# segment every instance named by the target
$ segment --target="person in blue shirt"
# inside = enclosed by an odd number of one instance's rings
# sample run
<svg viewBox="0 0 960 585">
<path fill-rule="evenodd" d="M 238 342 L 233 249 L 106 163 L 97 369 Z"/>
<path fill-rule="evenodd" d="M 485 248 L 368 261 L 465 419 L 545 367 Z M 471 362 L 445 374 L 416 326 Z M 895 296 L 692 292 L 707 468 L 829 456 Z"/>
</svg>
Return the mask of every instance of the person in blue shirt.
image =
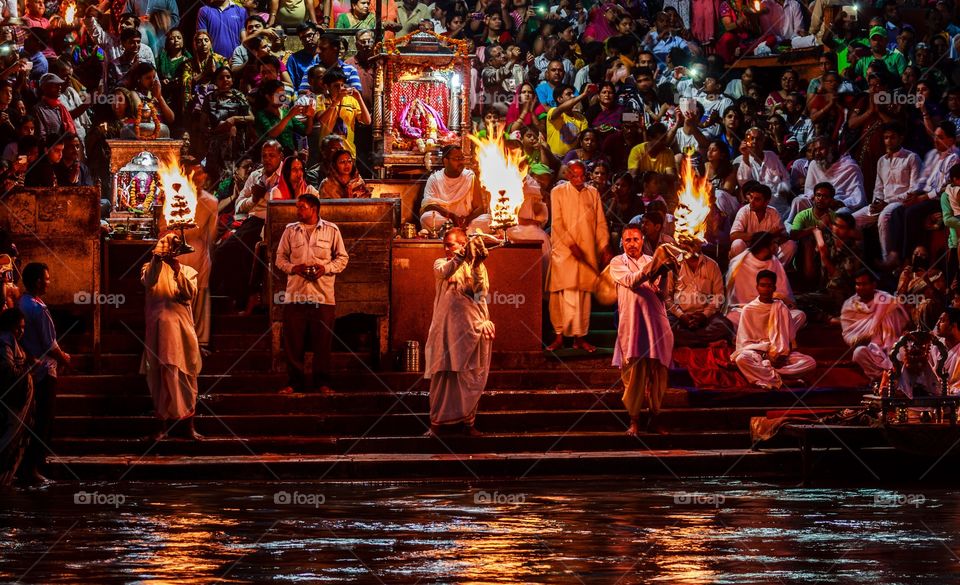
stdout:
<svg viewBox="0 0 960 585">
<path fill-rule="evenodd" d="M 30 443 L 26 450 L 19 474 L 23 481 L 32 484 L 42 484 L 48 481 L 38 470 L 45 461 L 46 454 L 50 449 L 54 418 L 58 365 L 69 366 L 71 357 L 59 347 L 54 324 L 50 312 L 42 298 L 46 294 L 50 281 L 50 273 L 46 264 L 35 262 L 27 265 L 22 272 L 22 280 L 26 291 L 21 297 L 18 304 L 25 317 L 25 328 L 21 343 L 26 354 L 36 362 L 32 370 L 34 386 L 35 411 Z"/>
</svg>

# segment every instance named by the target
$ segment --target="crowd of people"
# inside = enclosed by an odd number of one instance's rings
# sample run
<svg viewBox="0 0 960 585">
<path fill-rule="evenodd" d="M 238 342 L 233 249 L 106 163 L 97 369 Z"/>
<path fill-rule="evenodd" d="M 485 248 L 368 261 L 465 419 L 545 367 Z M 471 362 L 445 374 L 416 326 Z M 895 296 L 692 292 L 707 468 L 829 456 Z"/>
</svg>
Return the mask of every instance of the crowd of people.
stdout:
<svg viewBox="0 0 960 585">
<path fill-rule="evenodd" d="M 209 255 L 194 268 L 193 326 L 201 354 L 209 338 L 209 294 L 226 295 L 244 314 L 255 310 L 263 263 L 257 260 L 269 200 L 298 200 L 298 217 L 276 251 L 276 265 L 290 276 L 287 292 L 304 304 L 285 318 L 285 328 L 296 331 L 287 347 L 291 391 L 303 390 L 304 339 L 311 339 L 318 354 L 330 353 L 325 331 L 332 321 L 333 278 L 348 262 L 338 229 L 317 216 L 318 199 L 369 197 L 373 166 L 372 117 L 378 31 L 396 37 L 421 30 L 468 42 L 472 66 L 469 99 L 473 133 L 503 133 L 505 146 L 525 159 L 524 202 L 510 238 L 541 241 L 553 337 L 545 347 L 596 350 L 588 341 L 592 294 L 605 278 L 618 286 L 621 320 L 617 351 L 636 433 L 640 411 L 656 414 L 673 347 L 730 343 L 733 361 L 750 383 L 774 389 L 816 365 L 794 349 L 797 332 L 809 322 L 838 323 L 865 372 L 873 378 L 890 366 L 886 353 L 900 333 L 914 326 L 939 331 L 955 347 L 958 261 L 960 222 L 960 12 L 951 0 L 916 5 L 888 0 L 860 10 L 797 0 L 722 1 L 638 0 L 610 3 L 455 0 L 383 2 L 378 11 L 370 1 L 286 2 L 211 0 L 195 14 L 182 14 L 176 1 L 80 3 L 72 19 L 65 4 L 27 0 L 21 12 L 7 2 L 0 31 L 0 174 L 4 189 L 104 184 L 104 214 L 109 212 L 108 138 L 183 139 L 190 169 L 205 202 L 200 236 Z M 490 195 L 481 189 L 469 152 L 450 145 L 442 150 L 443 167 L 428 176 L 415 218 L 427 235 L 454 234 L 446 259 L 434 268 L 450 290 L 483 288 L 482 250 L 453 228 L 486 229 L 490 222 Z M 710 209 L 704 242 L 677 241 L 678 193 L 685 168 L 707 181 Z M 161 252 L 144 271 L 144 285 L 174 298 L 185 298 L 191 287 Z M 147 374 L 194 397 L 199 358 Z M 792 51 L 818 64 L 812 68 L 751 66 L 751 57 Z M 187 402 L 166 405 L 171 420 L 193 415 Z M 431 372 L 448 393 L 459 386 L 441 369 Z M 327 389 L 326 367 L 314 368 L 314 386 Z M 638 330 L 670 332 L 669 345 Z M 478 349 L 494 336 L 491 328 L 476 335 Z M 489 323 L 485 310 L 475 309 L 478 322 Z M 663 250 L 683 250 L 679 260 Z M 4 321 L 15 332 L 15 314 Z"/>
</svg>

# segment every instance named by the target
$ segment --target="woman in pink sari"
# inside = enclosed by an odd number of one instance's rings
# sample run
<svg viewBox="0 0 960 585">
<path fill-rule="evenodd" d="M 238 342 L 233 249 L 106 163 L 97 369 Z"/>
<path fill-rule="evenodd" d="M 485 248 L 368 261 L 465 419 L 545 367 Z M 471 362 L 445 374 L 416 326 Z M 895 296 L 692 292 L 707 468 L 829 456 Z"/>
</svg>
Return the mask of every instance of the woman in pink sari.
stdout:
<svg viewBox="0 0 960 585">
<path fill-rule="evenodd" d="M 521 130 L 527 126 L 534 126 L 544 133 L 547 110 L 538 100 L 534 86 L 527 82 L 523 82 L 517 90 L 514 99 L 508 108 L 505 120 L 508 133 Z"/>
<path fill-rule="evenodd" d="M 620 11 L 617 5 L 612 3 L 604 3 L 604 4 L 596 6 L 590 11 L 588 18 L 588 23 L 583 35 L 583 43 L 593 41 L 604 42 L 611 37 L 617 34 L 615 27 L 615 23 L 618 19 Z"/>
</svg>

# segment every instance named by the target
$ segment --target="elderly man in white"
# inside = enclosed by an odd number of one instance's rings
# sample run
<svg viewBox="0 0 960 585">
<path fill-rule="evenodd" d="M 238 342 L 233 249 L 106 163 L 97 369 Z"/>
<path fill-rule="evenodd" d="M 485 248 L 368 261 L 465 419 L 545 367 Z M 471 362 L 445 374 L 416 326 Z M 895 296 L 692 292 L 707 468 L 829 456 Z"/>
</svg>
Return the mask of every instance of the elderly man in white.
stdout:
<svg viewBox="0 0 960 585">
<path fill-rule="evenodd" d="M 420 223 L 423 228 L 432 231 L 437 231 L 450 220 L 455 226 L 473 230 L 480 229 L 488 233 L 491 219 L 474 171 L 465 168 L 465 160 L 462 149 L 458 146 L 449 146 L 444 151 L 442 159 L 444 168 L 433 173 L 427 178 L 420 209 Z"/>
<path fill-rule="evenodd" d="M 802 196 L 795 197 L 791 204 L 791 211 L 787 221 L 791 224 L 797 213 L 812 206 L 813 193 L 817 184 L 824 182 L 831 183 L 836 191 L 834 207 L 839 211 L 844 207 L 852 213 L 857 211 L 866 204 L 866 195 L 862 171 L 857 163 L 847 154 L 837 156 L 837 147 L 831 138 L 822 136 L 814 139 L 810 144 L 813 159 L 809 164 L 804 186 L 804 192 Z"/>
<path fill-rule="evenodd" d="M 319 218 L 320 202 L 316 195 L 304 194 L 297 199 L 296 209 L 298 221 L 287 225 L 280 240 L 276 255 L 276 267 L 287 275 L 283 315 L 283 342 L 287 364 L 288 386 L 280 390 L 280 394 L 306 391 L 304 364 L 306 349 L 306 337 L 310 337 L 313 356 L 313 388 L 324 394 L 333 393 L 329 386 L 330 352 L 335 316 L 335 277 L 346 268 L 349 258 L 339 228 L 332 223 Z"/>
<path fill-rule="evenodd" d="M 879 379 L 885 371 L 893 367 L 888 354 L 909 323 L 909 318 L 905 310 L 895 297 L 883 291 L 878 291 L 876 277 L 872 272 L 865 270 L 855 275 L 855 294 L 844 302 L 840 317 L 844 341 L 853 348 L 853 361 L 862 368 L 863 372 L 871 381 Z"/>
</svg>

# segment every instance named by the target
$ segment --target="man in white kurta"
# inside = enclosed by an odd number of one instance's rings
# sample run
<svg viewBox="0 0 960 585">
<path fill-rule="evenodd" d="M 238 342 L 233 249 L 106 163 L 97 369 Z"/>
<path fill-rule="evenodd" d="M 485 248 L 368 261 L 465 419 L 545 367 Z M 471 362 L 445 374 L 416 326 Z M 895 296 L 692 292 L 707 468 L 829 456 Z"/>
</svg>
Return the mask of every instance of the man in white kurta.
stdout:
<svg viewBox="0 0 960 585">
<path fill-rule="evenodd" d="M 465 231 L 455 228 L 446 232 L 444 240 L 445 258 L 436 260 L 433 269 L 435 284 L 434 310 L 425 348 L 425 378 L 430 381 L 429 399 L 431 428 L 430 433 L 437 434 L 443 425 L 463 424 L 469 434 L 475 434 L 474 424 L 478 403 L 486 384 L 492 353 L 492 345 L 495 329 L 490 319 L 486 301 L 489 288 L 489 278 L 483 262 L 487 253 L 480 238 L 474 238 L 468 243 Z"/>
<path fill-rule="evenodd" d="M 754 235 L 750 249 L 731 259 L 726 279 L 727 303 L 727 318 L 735 327 L 739 324 L 741 308 L 756 297 L 756 278 L 761 271 L 770 271 L 777 275 L 775 297 L 787 303 L 793 325 L 792 341 L 797 331 L 806 324 L 806 316 L 804 312 L 794 307 L 794 295 L 782 263 L 774 254 L 775 245 L 770 235 L 762 232 Z"/>
<path fill-rule="evenodd" d="M 949 349 L 945 367 L 948 378 L 948 393 L 953 395 L 960 394 L 960 309 L 948 308 L 940 317 L 936 326 L 936 333 Z M 934 354 L 930 360 L 935 361 L 939 358 L 935 349 L 931 349 Z"/>
<path fill-rule="evenodd" d="M 742 187 L 753 180 L 769 187 L 776 199 L 775 207 L 780 207 L 779 212 L 787 213 L 789 209 L 789 202 L 792 195 L 790 177 L 788 172 L 777 153 L 769 150 L 764 150 L 765 142 L 765 136 L 759 128 L 754 127 L 747 130 L 741 148 L 741 156 L 733 162 L 737 165 L 737 184 Z"/>
<path fill-rule="evenodd" d="M 817 363 L 812 357 L 791 350 L 793 333 L 789 308 L 781 301 L 774 298 L 778 277 L 773 272 L 764 270 L 757 275 L 756 284 L 757 298 L 743 307 L 736 342 L 736 349 L 731 357 L 749 383 L 768 389 L 777 389 L 783 386 L 782 376 L 796 377 L 813 370 Z"/>
<path fill-rule="evenodd" d="M 624 254 L 614 257 L 610 263 L 610 273 L 617 285 L 619 317 L 618 332 L 612 365 L 620 367 L 624 389 L 623 402 L 631 417 L 631 425 L 627 433 L 634 436 L 639 432 L 640 417 L 646 411 L 649 415 L 646 428 L 656 428 L 655 418 L 659 411 L 667 385 L 668 368 L 672 359 L 673 336 L 661 292 L 661 281 L 668 278 L 659 271 L 663 266 L 677 262 L 662 248 L 658 248 L 652 256 L 642 254 L 643 236 L 636 223 L 624 227 L 622 238 Z"/>
<path fill-rule="evenodd" d="M 420 211 L 420 222 L 422 227 L 431 231 L 438 231 L 447 221 L 452 221 L 455 225 L 473 230 L 477 228 L 489 233 L 491 218 L 482 199 L 481 193 L 474 171 L 465 168 L 465 160 L 462 149 L 457 145 L 445 149 L 442 160 L 444 168 L 433 173 L 428 177 L 424 190 Z"/>
<path fill-rule="evenodd" d="M 894 366 L 888 356 L 893 346 L 900 337 L 909 322 L 909 318 L 903 307 L 893 296 L 883 291 L 877 291 L 877 281 L 872 273 L 865 271 L 856 276 L 855 281 L 856 294 L 845 301 L 842 308 L 840 317 L 844 341 L 853 348 L 853 360 L 871 381 L 879 379 L 883 373 Z"/>
<path fill-rule="evenodd" d="M 184 236 L 187 244 L 194 248 L 193 252 L 180 256 L 180 262 L 195 269 L 197 273 L 197 298 L 192 307 L 196 332 L 201 348 L 208 346 L 210 341 L 211 299 L 209 292 L 209 283 L 212 260 L 212 252 L 217 233 L 218 200 L 206 190 L 201 190 L 198 196 L 197 205 L 194 221 L 196 227 L 185 231 Z"/>
<path fill-rule="evenodd" d="M 575 337 L 574 348 L 590 351 L 596 349 L 582 338 L 588 333 L 591 301 L 590 296 L 597 283 L 602 265 L 607 264 L 610 258 L 608 226 L 598 192 L 594 187 L 586 184 L 586 169 L 579 160 L 568 165 L 567 181 L 559 183 L 551 192 L 551 262 L 548 282 L 550 319 L 556 334 L 555 340 L 546 349 L 553 351 L 562 348 L 564 337 Z"/>
<path fill-rule="evenodd" d="M 163 429 L 155 438 L 162 439 L 181 420 L 185 421 L 185 432 L 188 437 L 198 439 L 193 422 L 198 391 L 197 380 L 201 367 L 201 357 L 193 320 L 191 305 L 197 295 L 197 272 L 189 266 L 181 264 L 173 254 L 180 244 L 179 238 L 171 233 L 161 238 L 156 245 L 152 259 L 142 267 L 141 280 L 146 289 L 145 308 L 146 333 L 145 338 L 145 351 L 139 372 L 146 375 L 147 384 L 153 399 L 156 415 L 163 424 Z"/>
</svg>

